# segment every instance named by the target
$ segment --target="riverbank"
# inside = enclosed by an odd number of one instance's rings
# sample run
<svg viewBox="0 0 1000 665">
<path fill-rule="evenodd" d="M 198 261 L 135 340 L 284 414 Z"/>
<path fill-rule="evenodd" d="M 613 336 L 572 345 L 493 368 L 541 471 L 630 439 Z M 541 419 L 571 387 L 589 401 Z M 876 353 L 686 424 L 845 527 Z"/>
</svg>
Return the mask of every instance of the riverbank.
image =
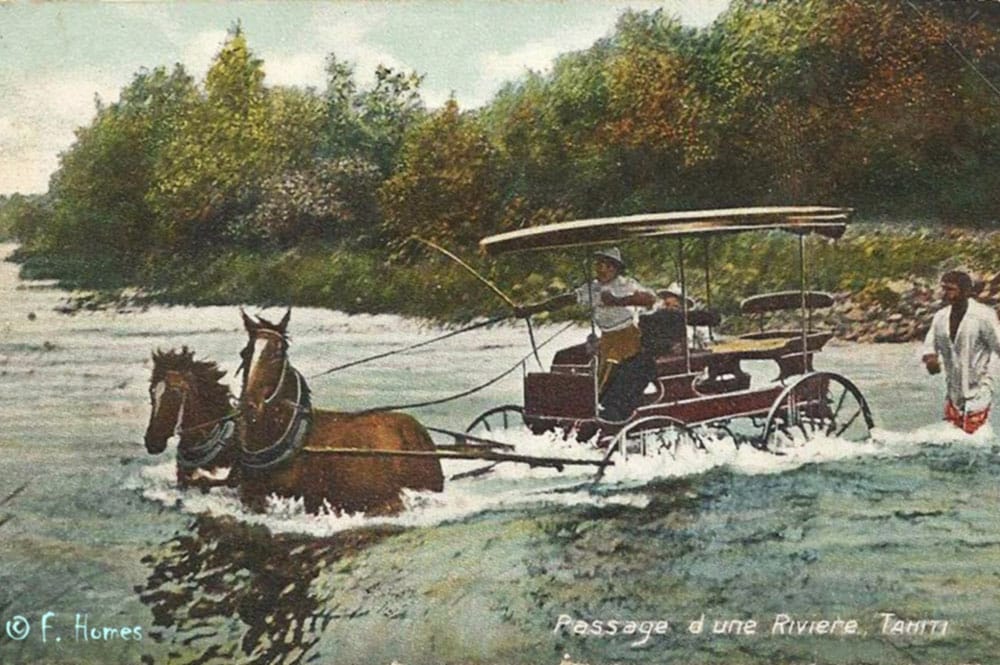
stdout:
<svg viewBox="0 0 1000 665">
<path fill-rule="evenodd" d="M 312 306 L 357 314 L 396 314 L 450 324 L 509 313 L 509 307 L 462 268 L 443 257 L 429 254 L 405 261 L 386 256 L 385 250 L 319 246 L 278 253 L 231 249 L 190 256 L 147 258 L 130 274 L 110 279 L 106 271 L 90 269 L 88 263 L 65 257 L 14 252 L 23 277 L 57 279 L 62 287 L 74 290 L 58 310 L 66 314 L 93 309 L 141 310 L 151 304 L 200 305 Z M 896 343 L 922 339 L 940 302 L 937 281 L 941 272 L 958 266 L 969 270 L 981 288 L 979 299 L 995 307 L 1000 301 L 1000 274 L 993 258 L 1000 254 L 1000 234 L 989 231 L 911 226 L 870 222 L 856 224 L 837 242 L 809 238 L 807 271 L 811 288 L 834 293 L 835 306 L 813 314 L 815 324 L 834 330 L 837 337 L 847 341 Z M 797 246 L 783 233 L 741 235 L 712 241 L 711 306 L 724 314 L 722 333 L 744 332 L 758 324 L 739 315 L 739 301 L 744 295 L 798 287 Z M 582 253 L 516 255 L 493 262 L 469 249 L 456 251 L 518 302 L 534 302 L 565 292 L 587 257 Z M 659 243 L 655 246 L 625 246 L 632 274 L 650 287 L 664 286 L 675 279 L 674 243 Z M 705 301 L 704 284 L 697 257 L 688 266 L 689 292 Z M 794 311 L 773 316 L 767 326 L 796 325 L 800 316 Z M 578 311 L 539 316 L 543 320 L 580 316 Z"/>
<path fill-rule="evenodd" d="M 842 292 L 833 294 L 835 303 L 828 311 L 813 313 L 814 324 L 834 331 L 837 338 L 846 341 L 869 343 L 900 343 L 923 340 L 930 327 L 934 314 L 945 305 L 940 298 L 940 289 L 937 279 L 918 277 L 874 280 L 857 294 Z M 977 292 L 976 300 L 1000 310 L 1000 273 L 971 270 L 971 275 Z M 781 316 L 781 322 L 786 325 L 797 325 L 800 317 L 797 311 Z"/>
</svg>

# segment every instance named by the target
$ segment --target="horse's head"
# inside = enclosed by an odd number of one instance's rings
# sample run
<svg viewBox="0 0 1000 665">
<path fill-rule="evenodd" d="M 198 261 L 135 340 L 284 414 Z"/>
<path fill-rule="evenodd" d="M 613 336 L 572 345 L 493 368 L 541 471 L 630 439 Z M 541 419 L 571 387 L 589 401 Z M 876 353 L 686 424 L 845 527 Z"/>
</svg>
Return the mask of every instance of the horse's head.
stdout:
<svg viewBox="0 0 1000 665">
<path fill-rule="evenodd" d="M 145 443 L 147 451 L 152 454 L 160 454 L 165 448 L 168 440 L 176 431 L 183 413 L 183 406 L 192 389 L 188 374 L 193 364 L 193 353 L 184 346 L 181 351 L 154 352 L 152 356 L 154 366 L 149 389 L 151 404 L 151 413 L 145 436 Z"/>
<path fill-rule="evenodd" d="M 257 316 L 256 322 L 241 310 L 245 328 L 248 334 L 248 343 L 241 352 L 243 375 L 243 385 L 240 399 L 242 408 L 258 414 L 270 399 L 280 390 L 289 370 L 287 357 L 288 341 L 286 331 L 290 316 L 290 307 L 277 325 Z"/>
</svg>

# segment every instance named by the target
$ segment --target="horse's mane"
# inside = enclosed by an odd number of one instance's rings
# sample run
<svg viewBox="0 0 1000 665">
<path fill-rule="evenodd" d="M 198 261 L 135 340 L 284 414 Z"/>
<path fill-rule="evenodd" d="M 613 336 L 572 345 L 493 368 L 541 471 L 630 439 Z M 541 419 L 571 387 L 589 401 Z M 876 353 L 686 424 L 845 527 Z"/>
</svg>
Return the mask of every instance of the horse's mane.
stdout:
<svg viewBox="0 0 1000 665">
<path fill-rule="evenodd" d="M 221 378 L 227 373 L 213 361 L 194 361 L 194 352 L 184 345 L 180 351 L 172 350 L 164 352 L 158 350 L 153 353 L 153 373 L 151 382 L 155 383 L 163 379 L 168 371 L 175 371 L 189 374 L 194 378 L 195 388 L 201 396 L 210 399 L 228 402 L 229 396 L 229 388 L 221 382 Z"/>
</svg>

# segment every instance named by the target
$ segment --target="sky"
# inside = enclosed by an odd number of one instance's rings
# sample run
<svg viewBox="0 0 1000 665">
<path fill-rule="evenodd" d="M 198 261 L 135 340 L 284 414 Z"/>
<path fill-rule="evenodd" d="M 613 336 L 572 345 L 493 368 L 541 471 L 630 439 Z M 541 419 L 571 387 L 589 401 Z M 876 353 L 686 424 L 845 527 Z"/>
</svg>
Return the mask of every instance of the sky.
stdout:
<svg viewBox="0 0 1000 665">
<path fill-rule="evenodd" d="M 0 194 L 45 192 L 59 155 L 74 142 L 74 128 L 87 125 L 94 115 L 95 96 L 112 103 L 139 70 L 180 63 L 200 82 L 231 28 L 239 20 L 252 51 L 264 61 L 266 84 L 324 87 L 324 64 L 330 52 L 354 65 L 359 84 L 368 84 L 378 63 L 424 75 L 421 96 L 432 109 L 454 95 L 461 108 L 474 108 L 487 102 L 504 82 L 516 79 L 529 70 L 545 72 L 558 54 L 586 48 L 613 29 L 616 19 L 625 9 L 648 10 L 659 8 L 690 26 L 707 26 L 727 5 L 729 0 L 620 0 L 493 0 L 353 1 L 311 2 L 307 0 L 215 3 L 183 0 L 176 2 L 108 2 L 0 3 Z"/>
</svg>

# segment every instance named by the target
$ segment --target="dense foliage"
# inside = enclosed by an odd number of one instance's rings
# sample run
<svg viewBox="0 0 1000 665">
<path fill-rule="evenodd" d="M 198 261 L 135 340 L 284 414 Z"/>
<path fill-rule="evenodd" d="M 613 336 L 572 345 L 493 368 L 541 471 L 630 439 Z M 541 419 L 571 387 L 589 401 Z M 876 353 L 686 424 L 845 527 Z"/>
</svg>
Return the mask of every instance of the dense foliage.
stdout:
<svg viewBox="0 0 1000 665">
<path fill-rule="evenodd" d="M 737 0 L 711 27 L 694 31 L 661 12 L 625 12 L 609 35 L 586 50 L 561 56 L 548 74 L 531 73 L 507 84 L 486 107 L 463 112 L 454 100 L 430 112 L 419 98 L 420 75 L 378 67 L 371 87 L 359 88 L 352 67 L 330 54 L 325 90 L 271 87 L 240 26 L 235 27 L 201 83 L 180 67 L 138 72 L 114 104 L 99 103 L 91 123 L 79 129 L 43 196 L 13 196 L 0 201 L 0 231 L 18 238 L 27 269 L 93 286 L 136 284 L 186 300 L 292 302 L 361 310 L 472 316 L 498 306 L 465 273 L 407 241 L 413 234 L 442 242 L 527 299 L 558 289 L 580 277 L 583 255 L 506 260 L 497 266 L 474 254 L 477 238 L 504 230 L 586 216 L 686 208 L 816 203 L 854 206 L 869 221 L 888 217 L 935 224 L 988 225 L 1000 212 L 1000 11 L 992 4 L 873 0 Z M 793 273 L 772 267 L 793 254 L 768 238 L 721 242 L 714 267 L 719 287 L 737 289 L 789 282 Z M 863 244 L 892 243 L 851 237 L 820 254 L 814 270 L 825 288 L 860 288 L 872 277 L 926 268 L 927 253 L 889 252 L 880 263 L 847 256 Z M 672 248 L 626 247 L 641 275 L 656 283 L 673 280 Z"/>
</svg>

